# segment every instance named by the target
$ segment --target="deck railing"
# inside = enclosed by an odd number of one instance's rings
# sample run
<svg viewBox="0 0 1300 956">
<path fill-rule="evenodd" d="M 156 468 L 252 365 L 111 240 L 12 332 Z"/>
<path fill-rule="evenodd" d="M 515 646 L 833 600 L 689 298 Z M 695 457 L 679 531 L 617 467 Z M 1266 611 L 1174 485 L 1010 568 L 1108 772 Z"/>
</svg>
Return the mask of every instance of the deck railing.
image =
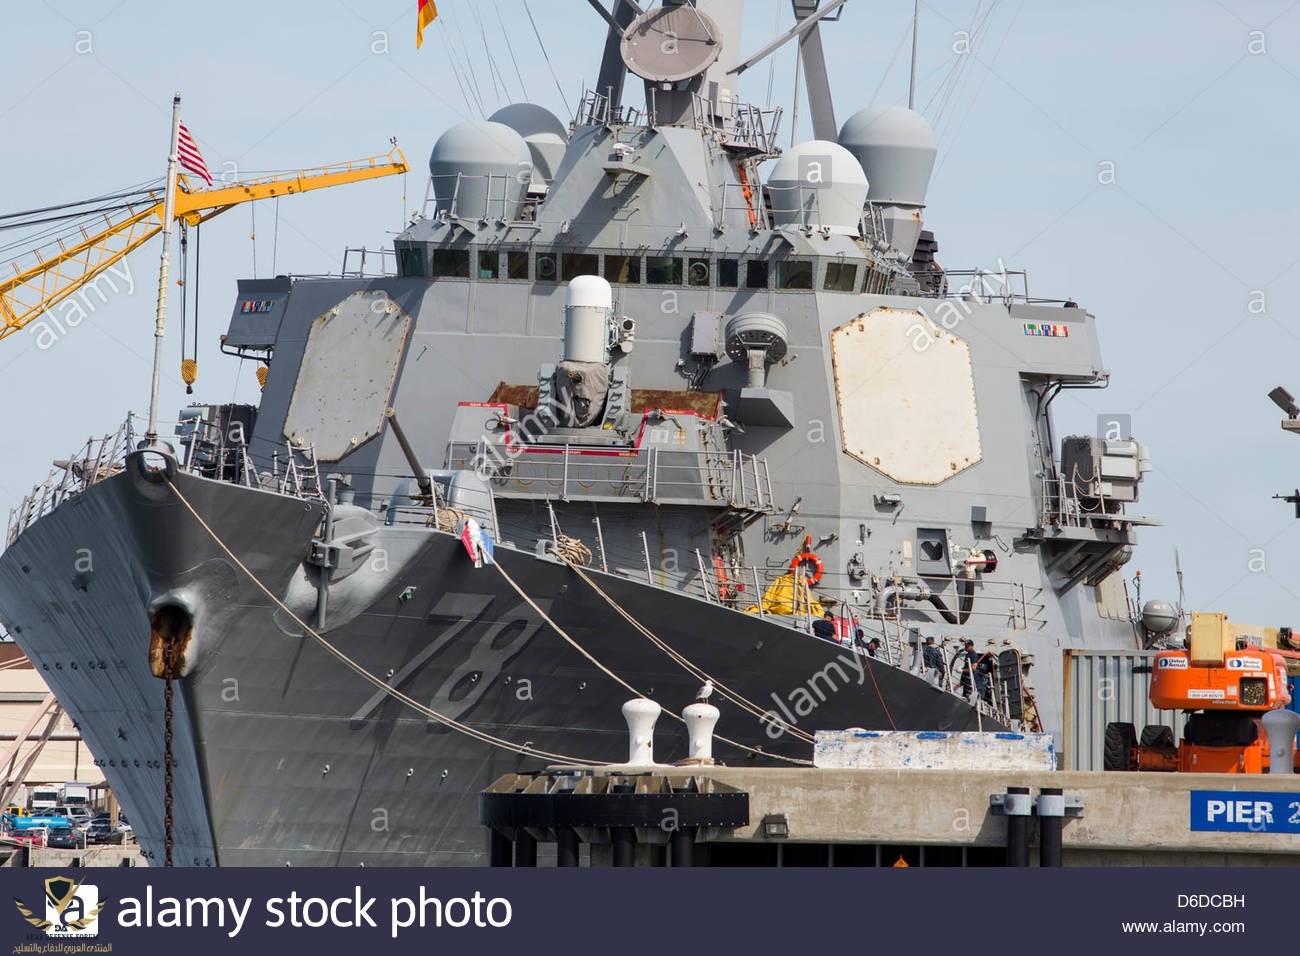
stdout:
<svg viewBox="0 0 1300 956">
<path fill-rule="evenodd" d="M 492 477 L 495 494 L 503 498 L 612 501 L 636 500 L 666 504 L 711 505 L 766 514 L 774 509 L 770 475 L 766 460 L 739 452 L 677 451 L 654 446 L 633 450 L 563 444 L 507 447 L 481 439 L 476 442 L 452 442 L 446 447 L 445 468 L 474 470 Z"/>
<path fill-rule="evenodd" d="M 57 462 L 43 483 L 39 484 L 10 512 L 6 540 L 7 547 L 33 523 L 56 508 L 67 499 L 96 483 L 121 471 L 127 454 L 135 447 L 135 435 L 132 418 L 128 416 L 127 420 L 115 432 L 99 438 L 91 438 L 65 461 Z"/>
</svg>

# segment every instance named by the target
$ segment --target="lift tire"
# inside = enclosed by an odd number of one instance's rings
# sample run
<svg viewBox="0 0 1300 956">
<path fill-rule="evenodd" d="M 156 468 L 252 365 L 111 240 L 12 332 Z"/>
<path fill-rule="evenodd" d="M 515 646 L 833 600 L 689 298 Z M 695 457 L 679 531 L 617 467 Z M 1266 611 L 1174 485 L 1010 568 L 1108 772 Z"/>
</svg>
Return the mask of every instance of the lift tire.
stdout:
<svg viewBox="0 0 1300 956">
<path fill-rule="evenodd" d="M 1106 725 L 1104 744 L 1103 768 L 1107 771 L 1129 771 L 1132 766 L 1132 757 L 1137 741 L 1136 729 L 1132 723 L 1120 722 L 1111 722 Z"/>
<path fill-rule="evenodd" d="M 1173 748 L 1175 744 L 1173 732 L 1170 727 L 1163 725 L 1147 725 L 1143 729 L 1140 739 L 1140 745 L 1145 748 Z"/>
</svg>

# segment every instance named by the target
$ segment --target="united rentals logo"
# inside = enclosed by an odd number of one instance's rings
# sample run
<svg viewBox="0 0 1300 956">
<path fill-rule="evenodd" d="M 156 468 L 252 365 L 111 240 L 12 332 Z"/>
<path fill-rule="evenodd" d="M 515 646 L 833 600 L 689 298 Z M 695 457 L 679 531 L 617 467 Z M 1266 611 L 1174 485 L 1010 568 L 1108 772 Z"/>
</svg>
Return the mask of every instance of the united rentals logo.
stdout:
<svg viewBox="0 0 1300 956">
<path fill-rule="evenodd" d="M 99 900 L 97 887 L 65 877 L 54 877 L 45 881 L 45 919 L 37 918 L 27 905 L 15 897 L 17 908 L 27 922 L 53 937 L 92 937 L 98 934 L 97 918 L 105 903 Z"/>
</svg>

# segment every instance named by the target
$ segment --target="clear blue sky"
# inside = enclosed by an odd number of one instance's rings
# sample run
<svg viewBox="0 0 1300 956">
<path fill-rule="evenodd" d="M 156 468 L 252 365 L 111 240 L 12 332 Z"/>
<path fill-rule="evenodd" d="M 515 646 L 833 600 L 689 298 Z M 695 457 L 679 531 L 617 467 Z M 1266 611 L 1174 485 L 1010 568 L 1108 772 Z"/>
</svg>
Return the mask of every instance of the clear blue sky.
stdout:
<svg viewBox="0 0 1300 956">
<path fill-rule="evenodd" d="M 1035 295 L 1072 298 L 1097 315 L 1112 388 L 1059 399 L 1060 434 L 1093 431 L 1097 414 L 1127 414 L 1155 460 L 1138 510 L 1166 524 L 1146 532 L 1129 572 L 1142 569 L 1146 596 L 1173 595 L 1173 551 L 1180 548 L 1190 606 L 1261 624 L 1300 623 L 1300 534 L 1288 506 L 1269 497 L 1300 484 L 1300 438 L 1282 434 L 1267 389 L 1283 383 L 1300 396 L 1300 243 L 1294 239 L 1300 86 L 1300 5 L 1286 0 L 1061 4 L 935 0 L 922 9 L 918 104 L 940 132 L 941 154 L 926 213 L 946 266 L 1026 269 Z M 520 98 L 520 73 L 531 98 L 567 118 L 597 69 L 605 26 L 582 0 L 529 0 L 556 76 L 552 78 L 520 0 L 444 0 L 422 51 L 414 50 L 414 0 L 315 0 L 311 3 L 178 4 L 149 0 L 35 0 L 6 9 L 6 49 L 0 76 L 0 212 L 101 195 L 163 174 L 171 93 L 184 92 L 186 119 L 214 171 L 296 168 L 383 152 L 395 135 L 413 163 L 410 176 L 283 200 L 278 219 L 270 202 L 256 207 L 256 274 L 337 272 L 345 246 L 384 246 L 425 192 L 425 159 L 441 129 L 480 112 L 458 84 L 447 50 L 472 63 L 485 110 Z M 26 332 L 0 342 L 0 506 L 6 509 L 86 437 L 113 429 L 128 409 L 146 410 L 157 260 L 156 244 L 130 259 L 135 293 L 119 295 L 46 351 Z M 906 102 L 909 2 L 849 0 L 842 20 L 823 31 L 840 119 L 865 104 Z M 204 232 L 199 399 L 257 401 L 252 372 L 216 352 L 239 279 L 254 272 L 251 213 L 244 207 L 214 221 Z M 795 58 L 789 48 L 745 76 L 744 97 L 789 105 Z M 793 21 L 785 0 L 753 0 L 742 46 L 750 51 Z M 168 416 L 188 401 L 178 378 L 179 338 L 170 340 L 162 407 Z M 968 57 L 958 60 L 959 32 L 981 22 Z M 945 101 L 944 80 L 962 63 L 961 82 Z M 1115 183 L 1098 182 L 1102 163 L 1114 163 Z M 1254 289 L 1262 292 L 1263 314 L 1250 311 Z M 501 77 L 495 82 L 484 47 L 490 48 Z"/>
</svg>

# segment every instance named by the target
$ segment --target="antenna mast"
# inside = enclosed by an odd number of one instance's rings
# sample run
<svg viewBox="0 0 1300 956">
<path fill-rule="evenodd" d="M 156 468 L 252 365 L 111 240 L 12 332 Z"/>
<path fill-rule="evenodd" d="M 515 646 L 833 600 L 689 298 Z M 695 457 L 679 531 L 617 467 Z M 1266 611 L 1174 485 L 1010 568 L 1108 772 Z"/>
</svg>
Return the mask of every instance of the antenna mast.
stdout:
<svg viewBox="0 0 1300 956">
<path fill-rule="evenodd" d="M 915 0 L 913 22 L 911 59 L 908 108 L 914 110 L 915 104 L 916 66 L 917 60 L 918 30 L 920 0 Z"/>
<path fill-rule="evenodd" d="M 155 342 L 148 424 L 144 442 L 151 444 L 157 441 L 158 398 L 159 393 L 170 255 L 170 245 L 176 201 L 179 129 L 181 96 L 176 92 L 173 101 L 172 119 L 162 226 L 162 244 L 155 328 Z"/>
</svg>

